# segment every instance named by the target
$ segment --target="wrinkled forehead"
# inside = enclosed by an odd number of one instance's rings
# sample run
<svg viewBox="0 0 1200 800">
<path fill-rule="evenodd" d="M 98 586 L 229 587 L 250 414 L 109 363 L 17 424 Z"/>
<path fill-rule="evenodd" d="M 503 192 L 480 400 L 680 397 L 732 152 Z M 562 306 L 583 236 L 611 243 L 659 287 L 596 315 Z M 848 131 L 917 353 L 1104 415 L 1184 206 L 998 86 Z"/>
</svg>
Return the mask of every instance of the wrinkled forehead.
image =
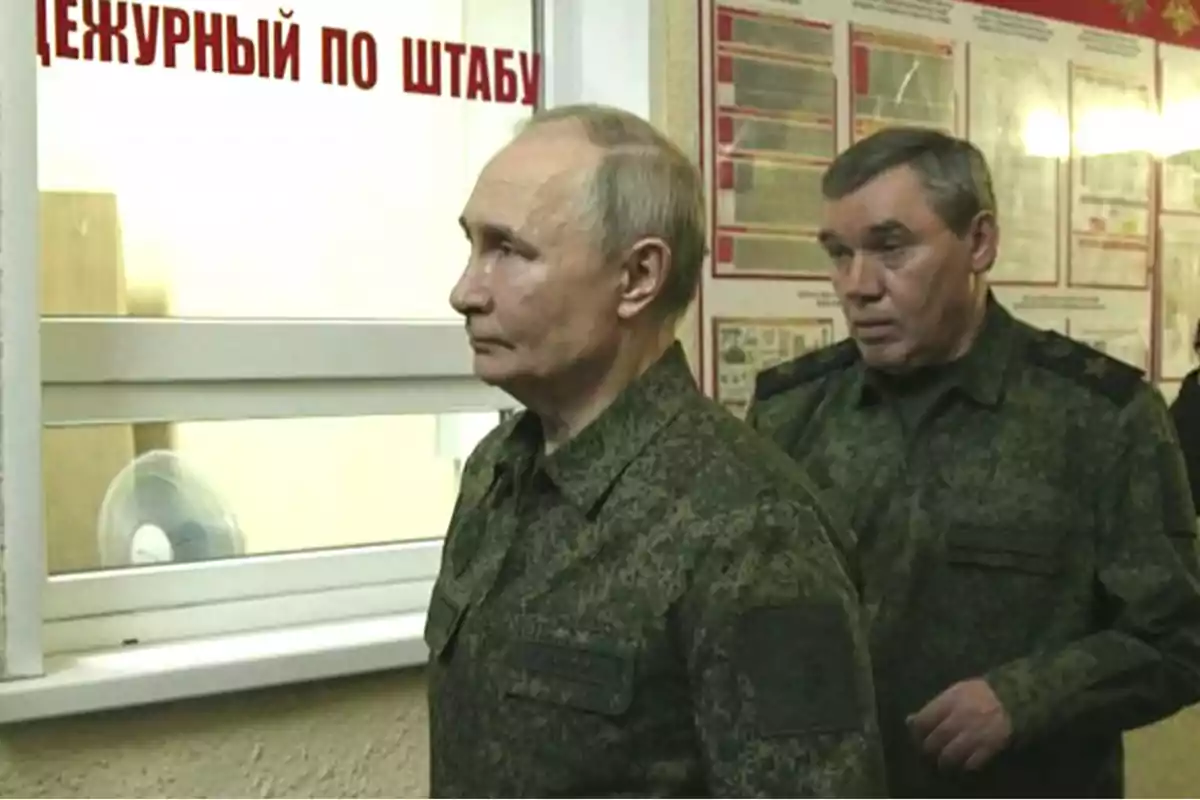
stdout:
<svg viewBox="0 0 1200 800">
<path fill-rule="evenodd" d="M 475 225 L 492 225 L 514 230 L 526 238 L 534 239 L 547 230 L 578 218 L 581 204 L 600 158 L 600 150 L 586 140 L 581 132 L 555 124 L 546 126 L 548 131 L 537 130 L 523 134 L 495 155 L 481 173 L 464 209 L 463 218 L 469 228 Z"/>
<path fill-rule="evenodd" d="M 914 232 L 935 233 L 945 228 L 944 223 L 933 208 L 916 172 L 908 166 L 901 166 L 884 172 L 857 189 L 836 200 L 826 200 L 824 204 L 822 233 L 847 241 L 857 241 L 881 226 L 902 227 Z"/>
</svg>

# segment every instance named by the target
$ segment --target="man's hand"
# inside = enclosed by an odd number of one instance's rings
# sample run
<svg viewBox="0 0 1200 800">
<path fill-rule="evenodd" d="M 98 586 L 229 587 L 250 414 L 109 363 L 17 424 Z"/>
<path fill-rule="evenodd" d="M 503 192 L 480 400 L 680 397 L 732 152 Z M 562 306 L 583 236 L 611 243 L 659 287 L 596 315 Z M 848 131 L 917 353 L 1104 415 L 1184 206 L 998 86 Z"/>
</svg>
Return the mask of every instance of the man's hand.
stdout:
<svg viewBox="0 0 1200 800">
<path fill-rule="evenodd" d="M 941 768 L 980 769 L 1007 746 L 1012 734 L 1012 725 L 1008 714 L 987 682 L 980 677 L 955 684 L 930 701 L 924 708 L 907 718 L 908 727 L 917 744 L 929 755 L 937 759 Z"/>
</svg>

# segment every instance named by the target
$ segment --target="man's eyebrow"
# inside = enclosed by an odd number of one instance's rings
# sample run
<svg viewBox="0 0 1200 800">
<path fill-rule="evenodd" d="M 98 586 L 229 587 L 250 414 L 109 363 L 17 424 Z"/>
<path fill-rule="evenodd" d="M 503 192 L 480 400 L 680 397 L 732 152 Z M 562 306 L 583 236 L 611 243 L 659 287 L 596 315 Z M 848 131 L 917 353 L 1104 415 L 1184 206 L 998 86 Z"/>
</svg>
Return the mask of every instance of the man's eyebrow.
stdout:
<svg viewBox="0 0 1200 800">
<path fill-rule="evenodd" d="M 459 225 L 465 234 L 470 238 L 473 230 L 493 238 L 499 238 L 515 240 L 521 239 L 516 233 L 515 229 L 505 225 L 493 223 L 479 223 L 471 224 L 465 216 L 460 216 L 458 221 Z"/>
<path fill-rule="evenodd" d="M 913 232 L 899 220 L 889 219 L 869 227 L 864 238 L 867 241 L 878 241 L 899 235 L 909 235 Z M 827 249 L 842 246 L 842 239 L 834 231 L 827 229 L 821 229 L 817 236 L 818 242 Z"/>
<path fill-rule="evenodd" d="M 473 231 L 488 239 L 505 241 L 509 244 L 518 252 L 528 257 L 537 257 L 538 249 L 531 243 L 521 237 L 512 226 L 495 223 L 477 223 L 473 225 L 462 215 L 459 219 L 459 224 L 469 240 L 472 238 Z"/>
<path fill-rule="evenodd" d="M 889 219 L 871 226 L 868 230 L 868 236 L 879 238 L 897 234 L 906 234 L 911 233 L 910 229 L 900 221 L 893 219 Z"/>
<path fill-rule="evenodd" d="M 520 239 L 515 229 L 509 226 L 497 223 L 476 222 L 472 224 L 464 215 L 459 217 L 458 222 L 463 231 L 469 235 L 472 229 L 491 235 L 515 239 Z"/>
</svg>

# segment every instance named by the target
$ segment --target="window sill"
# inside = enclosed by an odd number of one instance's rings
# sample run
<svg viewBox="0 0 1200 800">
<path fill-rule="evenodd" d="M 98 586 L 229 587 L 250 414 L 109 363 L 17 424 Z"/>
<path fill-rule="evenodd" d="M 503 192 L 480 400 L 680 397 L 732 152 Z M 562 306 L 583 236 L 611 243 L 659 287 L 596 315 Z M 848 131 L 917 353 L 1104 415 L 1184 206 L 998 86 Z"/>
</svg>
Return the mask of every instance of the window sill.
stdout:
<svg viewBox="0 0 1200 800">
<path fill-rule="evenodd" d="M 63 716 L 296 683 L 423 665 L 428 657 L 423 639 L 424 611 L 314 625 L 254 632 L 51 657 L 47 659 L 45 676 L 0 683 L 0 724 Z"/>
</svg>

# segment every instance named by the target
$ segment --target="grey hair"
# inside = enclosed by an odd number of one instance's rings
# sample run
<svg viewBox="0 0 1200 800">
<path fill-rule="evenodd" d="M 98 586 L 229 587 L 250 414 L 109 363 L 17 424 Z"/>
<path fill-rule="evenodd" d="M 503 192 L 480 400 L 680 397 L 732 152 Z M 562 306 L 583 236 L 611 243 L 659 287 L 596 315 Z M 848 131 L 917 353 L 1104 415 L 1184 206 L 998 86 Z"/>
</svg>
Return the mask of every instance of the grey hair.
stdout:
<svg viewBox="0 0 1200 800">
<path fill-rule="evenodd" d="M 859 141 L 837 156 L 824 173 L 821 191 L 826 199 L 837 200 L 852 193 L 882 174 L 900 166 L 909 166 L 918 177 L 930 206 L 950 230 L 960 237 L 967 233 L 973 220 L 982 212 L 997 216 L 992 176 L 985 158 L 979 149 L 970 142 L 933 130 L 911 127 L 894 127 L 884 129 Z"/>
<path fill-rule="evenodd" d="M 603 151 L 602 159 L 591 176 L 584 201 L 585 210 L 599 233 L 602 254 L 608 260 L 620 259 L 640 238 L 653 237 L 661 239 L 671 251 L 671 265 L 656 305 L 668 318 L 684 314 L 698 292 L 703 262 L 707 253 L 706 214 L 703 180 L 697 168 L 683 151 L 650 123 L 632 113 L 617 108 L 592 104 L 578 104 L 558 107 L 536 113 L 523 128 L 524 133 L 547 124 L 564 121 L 578 123 L 588 141 Z"/>
</svg>

